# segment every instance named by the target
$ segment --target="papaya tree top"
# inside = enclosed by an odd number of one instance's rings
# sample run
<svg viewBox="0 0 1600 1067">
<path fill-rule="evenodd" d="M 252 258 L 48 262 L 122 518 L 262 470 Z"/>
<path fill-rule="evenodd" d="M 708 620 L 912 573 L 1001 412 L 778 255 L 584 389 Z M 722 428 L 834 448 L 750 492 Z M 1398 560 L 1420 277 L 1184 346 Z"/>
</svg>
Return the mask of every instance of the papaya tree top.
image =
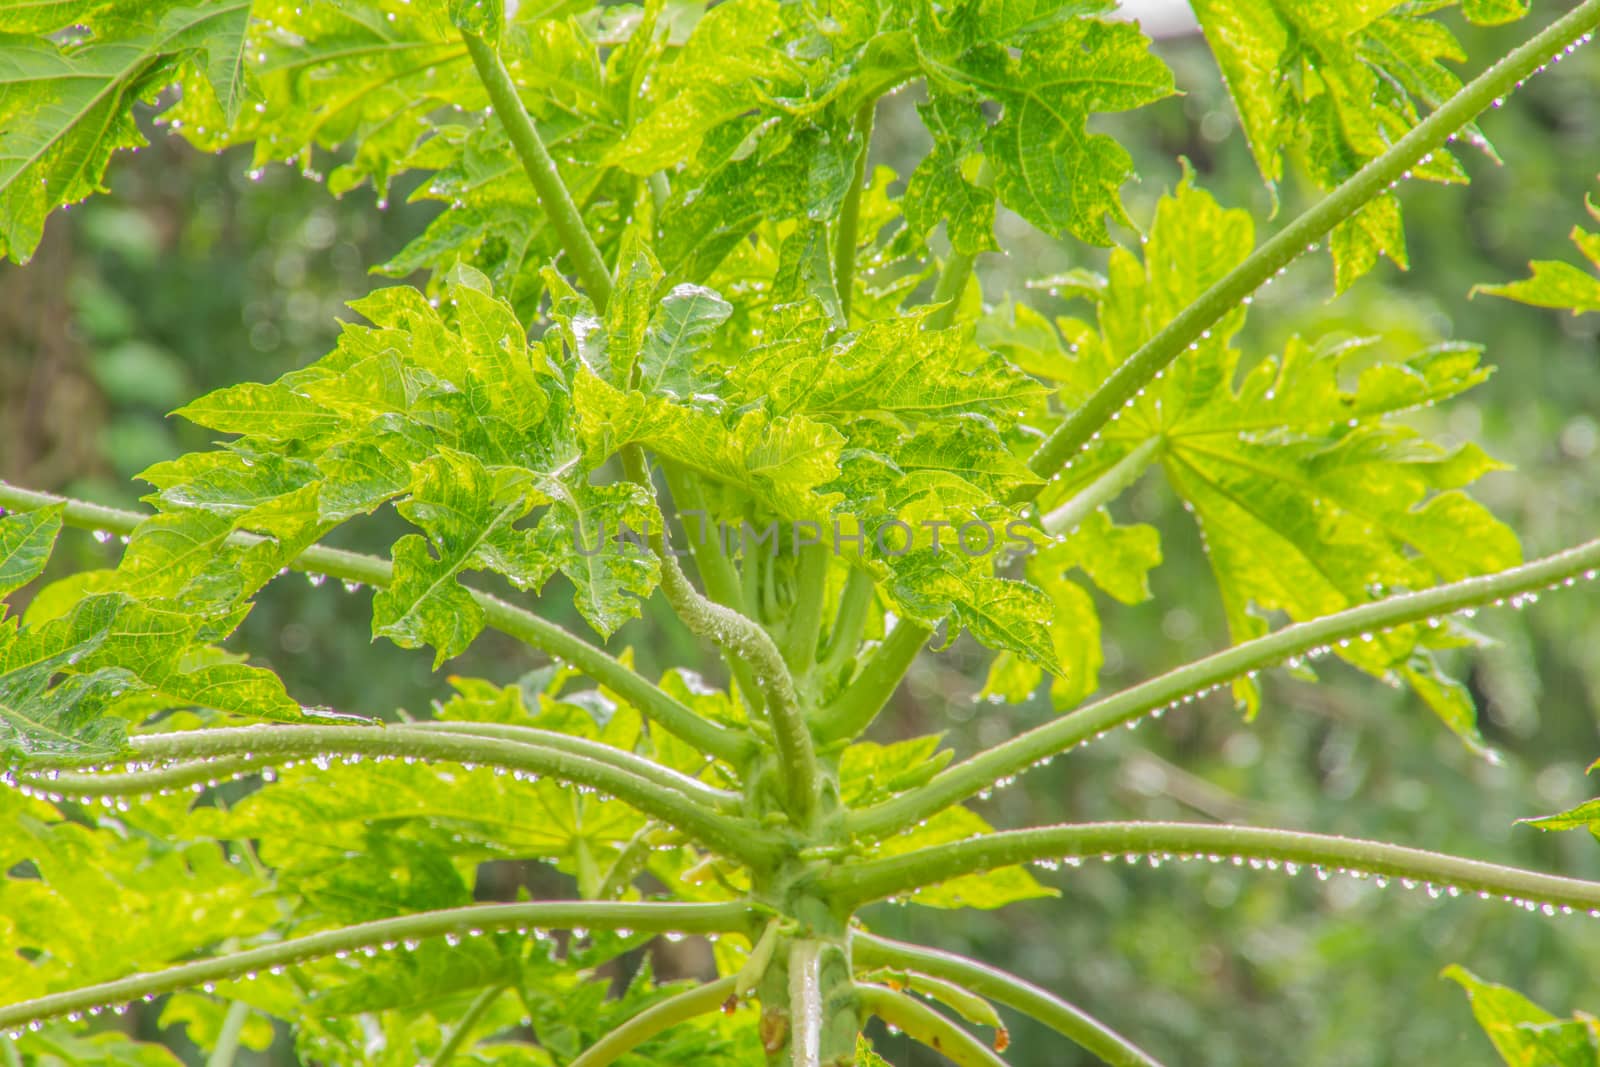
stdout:
<svg viewBox="0 0 1600 1067">
<path fill-rule="evenodd" d="M 1400 182 L 1462 183 L 1494 150 L 1478 118 L 1593 35 L 1600 0 L 1586 0 L 1526 31 L 1521 0 L 1415 3 L 1195 0 L 1196 17 L 1273 204 L 1291 178 L 1314 190 L 1307 209 L 1274 221 L 1219 201 L 1192 167 L 1145 212 L 1123 204 L 1134 156 L 1111 134 L 1183 89 L 1136 22 L 1107 0 L 555 4 L 457 0 L 0 0 L 0 256 L 26 264 L 53 214 L 101 190 L 125 153 L 161 134 L 217 153 L 244 145 L 252 175 L 285 164 L 341 195 L 361 187 L 431 205 L 431 221 L 384 264 L 326 355 L 191 399 L 173 414 L 217 441 L 142 471 L 145 509 L 131 512 L 0 482 L 0 789 L 0 1047 L 3 1063 L 180 1062 L 93 1017 L 152 1001 L 221 1067 L 286 1023 L 304 1063 L 875 1064 L 873 1017 L 963 1066 L 1002 1062 L 1014 1011 L 1111 1064 L 1153 1064 L 1153 1055 L 1079 1006 L 984 962 L 881 936 L 876 901 L 983 910 L 1059 893 L 1047 872 L 1101 861 L 1210 863 L 1399 884 L 1474 907 L 1600 916 L 1600 883 L 1395 842 L 1218 823 L 1114 821 L 996 829 L 967 803 L 1099 738 L 1224 692 L 1247 718 L 1264 710 L 1262 671 L 1308 678 L 1333 659 L 1396 687 L 1477 757 L 1497 759 L 1452 663 L 1483 642 L 1472 613 L 1568 589 L 1592 607 L 1600 540 L 1528 561 L 1516 532 L 1471 493 L 1501 462 L 1415 417 L 1481 385 L 1493 369 L 1477 345 L 1456 341 L 1413 347 L 1291 329 L 1269 350 L 1247 326 L 1254 298 L 1297 260 L 1327 251 L 1334 294 L 1359 285 L 1383 257 L 1407 266 Z M 434 672 L 476 648 L 515 649 L 498 677 L 456 676 L 431 710 L 311 706 L 240 638 L 258 596 L 295 572 L 372 593 L 370 636 L 430 655 Z M 1149 574 L 1179 551 L 1121 503 L 1140 483 L 1187 508 L 1225 628 L 1215 653 L 1117 692 L 1103 690 L 1102 617 L 1152 598 Z M 914 665 L 962 639 L 984 656 L 981 715 L 1037 700 L 1059 714 L 959 760 L 940 735 L 864 738 Z M 1451 969 L 1507 1063 L 1595 1063 L 1596 1032 L 1457 967 Z M 1035 281 L 1078 311 L 1059 315 L 979 280 L 974 264 L 1024 225 L 1097 264 Z M 1572 237 L 1586 265 L 1551 259 L 1479 293 L 1574 314 L 1600 310 L 1600 237 L 1579 223 Z M 477 903 L 473 872 L 506 858 L 551 863 L 565 891 L 549 898 Z M 899 171 L 870 157 L 882 101 L 912 89 L 927 148 Z M 658 982 L 636 949 L 689 935 L 710 943 L 705 981 Z M 628 642 L 656 627 L 687 633 L 674 667 L 646 672 Z M 109 543 L 103 569 L 69 568 L 55 548 L 70 527 Z M 1600 825 L 1594 802 L 1536 823 L 1547 830 Z M 1504 53 L 1469 60 L 1453 29 L 1464 21 Z M 334 547 L 404 525 L 383 556 Z"/>
</svg>

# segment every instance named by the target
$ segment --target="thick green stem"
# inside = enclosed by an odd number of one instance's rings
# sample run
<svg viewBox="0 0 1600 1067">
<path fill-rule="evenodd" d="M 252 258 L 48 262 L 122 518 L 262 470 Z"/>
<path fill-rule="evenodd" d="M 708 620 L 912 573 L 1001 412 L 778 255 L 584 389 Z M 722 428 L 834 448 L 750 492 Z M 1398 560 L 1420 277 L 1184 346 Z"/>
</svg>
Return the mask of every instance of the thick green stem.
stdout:
<svg viewBox="0 0 1600 1067">
<path fill-rule="evenodd" d="M 822 628 L 830 550 L 825 543 L 803 546 L 799 556 L 796 589 L 787 627 L 783 632 L 783 652 L 785 661 L 794 676 L 799 677 L 811 669 L 815 660 Z"/>
<path fill-rule="evenodd" d="M 886 1023 L 901 1030 L 914 1040 L 938 1052 L 958 1067 L 1005 1067 L 1004 1061 L 993 1051 L 976 1038 L 927 1005 L 911 997 L 880 986 L 862 983 L 857 986 L 861 1005 L 865 1012 L 879 1017 Z"/>
<path fill-rule="evenodd" d="M 496 985 L 482 991 L 470 1004 L 432 1061 L 431 1067 L 445 1067 L 469 1042 L 474 1028 L 495 1002 L 506 990 L 505 986 Z"/>
<path fill-rule="evenodd" d="M 569 1067 L 605 1067 L 675 1025 L 722 1008 L 735 991 L 736 976 L 728 976 L 669 997 L 631 1018 L 572 1061 Z"/>
<path fill-rule="evenodd" d="M 664 529 L 650 531 L 652 546 L 661 563 L 661 590 L 677 615 L 694 634 L 709 639 L 749 663 L 766 704 L 783 780 L 786 806 L 798 826 L 810 826 L 820 791 L 820 776 L 811 736 L 783 655 L 761 624 L 700 594 L 687 579 L 670 548 Z M 622 464 L 629 479 L 653 495 L 653 485 L 642 449 L 632 444 L 621 449 Z"/>
<path fill-rule="evenodd" d="M 1032 862 L 1053 863 L 1095 857 L 1226 861 L 1241 865 L 1285 865 L 1292 874 L 1305 867 L 1325 874 L 1338 872 L 1405 880 L 1409 887 L 1430 886 L 1432 894 L 1473 892 L 1534 908 L 1584 910 L 1600 916 L 1600 883 L 1552 875 L 1382 842 L 1287 830 L 1199 823 L 1107 822 L 998 832 L 884 858 L 841 865 L 819 877 L 816 889 L 851 907 L 976 873 Z"/>
<path fill-rule="evenodd" d="M 478 74 L 522 164 L 548 218 L 597 310 L 603 313 L 610 297 L 612 285 L 609 271 L 561 177 L 558 169 L 517 93 L 516 87 L 494 48 L 476 35 L 464 33 L 463 38 Z"/>
<path fill-rule="evenodd" d="M 791 1067 L 822 1067 L 821 1050 L 824 1016 L 821 968 L 821 945 L 814 940 L 798 939 L 790 943 L 788 954 L 788 995 L 790 1059 Z"/>
<path fill-rule="evenodd" d="M 1176 705 L 1237 678 L 1301 655 L 1316 654 L 1342 642 L 1361 641 L 1378 632 L 1407 624 L 1441 619 L 1450 613 L 1505 600 L 1520 600 L 1533 593 L 1594 578 L 1600 566 L 1599 539 L 1534 562 L 1495 574 L 1389 598 L 1282 629 L 1212 655 L 1104 699 L 1027 732 L 945 770 L 920 789 L 847 816 L 847 828 L 862 836 L 879 837 L 896 833 L 960 801 L 1118 726 Z"/>
<path fill-rule="evenodd" d="M 487 625 L 568 662 L 630 701 L 645 715 L 698 750 L 733 765 L 741 765 L 750 753 L 751 740 L 711 723 L 603 651 L 557 625 L 486 593 L 469 589 L 469 593 L 484 611 Z M 22 489 L 0 481 L 0 507 L 27 509 L 65 503 L 63 522 L 77 528 L 130 535 L 146 515 Z M 393 580 L 393 565 L 385 559 L 314 545 L 290 563 L 290 569 L 373 586 L 386 586 Z M 238 532 L 229 538 L 230 544 L 249 545 L 262 540 L 256 535 Z"/>
<path fill-rule="evenodd" d="M 1102 506 L 1111 502 L 1138 479 L 1161 447 L 1164 438 L 1152 437 L 1136 447 L 1087 487 L 1044 516 L 1041 523 L 1046 532 L 1055 535 L 1070 533 L 1085 519 Z"/>
<path fill-rule="evenodd" d="M 1122 406 L 1216 322 L 1340 224 L 1386 192 L 1427 155 L 1444 147 L 1450 137 L 1567 47 L 1600 24 L 1600 0 L 1586 0 L 1475 78 L 1388 149 L 1274 236 L 1175 317 L 1125 361 L 1084 403 L 1071 413 L 1030 458 L 1029 466 L 1039 477 L 1050 478 L 1098 433 Z"/>
<path fill-rule="evenodd" d="M 760 912 L 742 903 L 709 904 L 566 901 L 480 905 L 418 913 L 348 926 L 246 950 L 23 1001 L 0 1008 L 0 1029 L 20 1030 L 30 1023 L 120 1005 L 186 988 L 231 981 L 341 953 L 364 953 L 414 948 L 417 940 L 434 937 L 468 937 L 490 932 L 541 929 L 627 929 L 646 932 L 701 934 L 737 932 L 753 937 L 765 919 Z"/>
<path fill-rule="evenodd" d="M 859 674 L 833 704 L 822 711 L 815 722 L 815 732 L 820 744 L 852 739 L 864 731 L 881 711 L 929 637 L 931 631 L 913 622 L 902 620 L 873 653 Z"/>
<path fill-rule="evenodd" d="M 861 146 L 855 164 L 852 180 L 840 209 L 834 237 L 834 269 L 835 281 L 844 320 L 843 326 L 847 329 L 853 296 L 856 253 L 859 236 L 860 202 L 866 174 L 877 100 L 874 98 L 861 105 L 853 122 L 852 139 L 860 140 Z"/>
<path fill-rule="evenodd" d="M 820 669 L 825 680 L 834 677 L 855 654 L 873 599 L 876 583 L 872 574 L 863 567 L 851 566 L 821 659 Z"/>
<path fill-rule="evenodd" d="M 249 1004 L 243 1001 L 234 1001 L 230 1005 L 219 1030 L 217 1041 L 206 1063 L 206 1067 L 231 1067 L 239 1047 L 242 1030 L 252 1010 Z"/>
<path fill-rule="evenodd" d="M 857 964 L 862 967 L 885 966 L 914 971 L 958 984 L 971 992 L 1021 1012 L 1051 1028 L 1114 1067 L 1160 1067 L 1159 1062 L 1127 1039 L 1075 1006 L 1023 979 L 959 955 L 856 931 L 852 940 L 852 953 Z"/>
<path fill-rule="evenodd" d="M 699 802 L 626 771 L 573 754 L 500 739 L 430 731 L 338 726 L 259 725 L 246 727 L 179 731 L 133 737 L 128 744 L 140 758 L 152 760 L 190 760 L 211 757 L 238 757 L 247 754 L 266 763 L 283 758 L 309 758 L 321 755 L 348 755 L 439 760 L 482 766 L 504 767 L 590 787 L 614 797 L 706 844 L 711 850 L 758 865 L 774 856 L 775 842 L 747 821 L 712 811 Z"/>
<path fill-rule="evenodd" d="M 677 566 L 670 554 L 663 559 L 662 587 L 669 601 L 690 630 L 721 645 L 750 664 L 764 699 L 784 779 L 787 806 L 798 825 L 807 826 L 814 812 L 819 791 L 820 775 L 809 731 L 784 659 L 766 631 L 751 619 L 700 596 Z"/>
<path fill-rule="evenodd" d="M 612 766 L 650 781 L 717 810 L 732 811 L 742 802 L 737 794 L 716 788 L 644 757 L 603 743 L 553 731 L 506 723 L 435 720 L 387 727 L 392 731 L 414 730 L 429 733 L 449 733 L 496 738 L 568 753 Z"/>
<path fill-rule="evenodd" d="M 719 524 L 708 510 L 697 473 L 671 464 L 662 464 L 662 470 L 682 524 L 684 515 L 699 516 L 699 526 L 691 535 L 685 526 L 690 551 L 708 597 L 733 611 L 749 614 L 740 577 L 726 553 Z M 749 664 L 735 656 L 725 653 L 725 658 L 743 696 L 757 713 L 764 710 L 763 699 Z"/>
</svg>

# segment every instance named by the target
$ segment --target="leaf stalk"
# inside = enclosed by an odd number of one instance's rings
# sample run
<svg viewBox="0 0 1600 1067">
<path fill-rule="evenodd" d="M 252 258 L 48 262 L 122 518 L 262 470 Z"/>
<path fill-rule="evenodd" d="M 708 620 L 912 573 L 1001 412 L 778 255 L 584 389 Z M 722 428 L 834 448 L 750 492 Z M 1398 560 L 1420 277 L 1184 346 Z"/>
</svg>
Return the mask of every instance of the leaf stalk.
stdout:
<svg viewBox="0 0 1600 1067">
<path fill-rule="evenodd" d="M 1197 823 L 1135 822 L 1078 824 L 998 832 L 888 857 L 839 866 L 817 878 L 816 889 L 850 905 L 859 905 L 963 876 L 1024 863 L 1098 857 L 1152 856 L 1158 859 L 1233 859 L 1240 864 L 1252 861 L 1407 880 L 1442 891 L 1475 892 L 1527 905 L 1600 912 L 1600 883 L 1552 875 L 1382 842 L 1278 829 Z"/>
<path fill-rule="evenodd" d="M 914 1040 L 940 1053 L 958 1067 L 1005 1067 L 1004 1061 L 982 1042 L 921 1001 L 878 985 L 858 982 L 857 987 L 863 1012 L 880 1017 L 884 1022 L 901 1030 Z"/>
<path fill-rule="evenodd" d="M 463 33 L 463 39 L 479 77 L 546 214 L 573 263 L 573 267 L 598 312 L 604 313 L 613 285 L 609 271 L 558 171 L 495 48 L 473 33 Z"/>
<path fill-rule="evenodd" d="M 918 790 L 846 816 L 847 829 L 862 836 L 881 837 L 896 833 L 1010 776 L 1017 775 L 1116 726 L 1181 703 L 1186 699 L 1261 669 L 1373 633 L 1528 594 L 1593 577 L 1600 566 L 1600 538 L 1536 561 L 1497 573 L 1388 598 L 1284 628 L 1224 650 L 1103 699 L 1019 735 L 943 771 Z"/>
<path fill-rule="evenodd" d="M 852 937 L 852 956 L 859 966 L 885 966 L 915 971 L 957 984 L 971 992 L 1011 1008 L 1037 1020 L 1114 1067 L 1161 1067 L 1160 1063 L 1135 1044 L 1075 1006 L 1049 992 L 1018 977 L 960 955 L 858 931 Z"/>
<path fill-rule="evenodd" d="M 606 1067 L 651 1039 L 675 1025 L 720 1009 L 735 992 L 736 976 L 727 976 L 668 997 L 634 1016 L 593 1045 L 570 1063 L 570 1067 Z"/>
<path fill-rule="evenodd" d="M 535 929 L 627 929 L 646 932 L 703 934 L 736 932 L 753 936 L 763 919 L 760 912 L 742 903 L 683 903 L 566 901 L 506 904 L 486 904 L 424 912 L 347 926 L 129 977 L 52 994 L 0 1007 L 0 1029 L 25 1027 L 31 1023 L 132 1002 L 191 987 L 243 979 L 277 968 L 293 966 L 342 952 L 391 951 L 425 938 Z"/>
<path fill-rule="evenodd" d="M 435 760 L 512 769 L 589 787 L 618 799 L 696 839 L 718 853 L 757 865 L 774 858 L 776 841 L 745 820 L 712 811 L 700 802 L 617 767 L 567 752 L 493 738 L 400 728 L 284 725 L 257 725 L 139 735 L 128 740 L 138 758 L 157 760 L 188 760 L 249 755 L 265 763 L 284 758 L 309 758 L 324 754 Z"/>
</svg>

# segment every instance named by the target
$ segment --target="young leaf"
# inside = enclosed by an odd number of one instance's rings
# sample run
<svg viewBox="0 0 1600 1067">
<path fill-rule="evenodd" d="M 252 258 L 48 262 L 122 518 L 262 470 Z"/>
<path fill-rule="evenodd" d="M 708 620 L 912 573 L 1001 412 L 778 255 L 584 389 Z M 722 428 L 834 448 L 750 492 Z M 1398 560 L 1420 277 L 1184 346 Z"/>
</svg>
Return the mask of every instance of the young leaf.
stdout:
<svg viewBox="0 0 1600 1067">
<path fill-rule="evenodd" d="M 708 337 L 732 314 L 732 307 L 714 291 L 702 286 L 684 284 L 673 288 L 664 298 L 645 331 L 638 357 L 641 390 L 687 400 L 708 381 L 695 371 L 695 353 L 706 344 Z"/>
<path fill-rule="evenodd" d="M 483 611 L 455 579 L 464 570 L 495 569 L 525 584 L 540 585 L 551 569 L 540 552 L 530 551 L 527 536 L 511 529 L 535 501 L 523 486 L 500 489 L 494 476 L 475 456 L 442 448 L 437 455 L 418 466 L 409 496 L 398 508 L 404 516 L 427 533 L 427 538 L 412 534 L 394 543 L 394 581 L 373 598 L 373 635 L 389 637 L 403 647 L 433 646 L 436 666 L 463 651 L 483 626 Z"/>
<path fill-rule="evenodd" d="M 1600 1062 L 1600 1021 L 1582 1011 L 1570 1019 L 1558 1018 L 1510 988 L 1481 980 L 1460 966 L 1452 965 L 1442 975 L 1455 981 L 1467 992 L 1475 1017 L 1508 1067 L 1593 1067 Z"/>
<path fill-rule="evenodd" d="M 41 240 L 45 217 L 58 206 L 73 204 L 97 191 L 113 153 L 146 144 L 131 114 L 134 105 L 197 63 L 224 109 L 236 114 L 244 96 L 243 44 L 251 4 L 243 0 L 191 7 L 163 0 L 135 13 L 95 20 L 99 32 L 84 42 L 61 44 L 47 37 L 20 36 L 35 19 L 25 13 L 17 25 L 0 6 L 6 32 L 0 33 L 0 254 L 26 263 Z M 55 10 L 44 24 L 60 21 Z"/>
<path fill-rule="evenodd" d="M 1089 133 L 1086 124 L 1090 114 L 1130 110 L 1169 96 L 1174 89 L 1170 70 L 1149 51 L 1148 42 L 1135 25 L 1087 19 L 1063 21 L 1023 38 L 1018 58 L 1002 48 L 980 46 L 929 71 L 931 80 L 949 82 L 1001 104 L 1001 119 L 984 134 L 984 148 L 996 171 L 995 188 L 1004 204 L 1050 234 L 1069 232 L 1081 239 L 1104 245 L 1110 242 L 1104 218 L 1131 226 L 1119 200 L 1118 189 L 1133 173 L 1131 156 L 1108 135 Z"/>
<path fill-rule="evenodd" d="M 1394 143 L 1419 121 L 1419 106 L 1436 108 L 1461 87 L 1461 80 L 1443 64 L 1466 57 L 1452 33 L 1430 15 L 1445 4 L 1326 4 L 1310 0 L 1197 0 L 1193 8 L 1217 59 L 1262 176 L 1271 184 L 1281 178 L 1283 155 L 1297 146 L 1313 180 L 1324 190 L 1332 189 Z M 1337 291 L 1343 291 L 1385 254 L 1406 267 L 1405 245 L 1398 204 L 1385 195 L 1336 229 L 1331 240 Z M 1445 182 L 1466 181 L 1465 171 L 1450 153 L 1440 149 L 1411 171 L 1411 176 Z M 1463 3 L 1468 20 L 1493 24 L 1520 17 L 1527 8 L 1515 0 Z M 1493 151 L 1475 126 L 1466 127 L 1466 137 L 1493 155 Z"/>
<path fill-rule="evenodd" d="M 1531 262 L 1532 276 L 1523 280 L 1495 285 L 1478 285 L 1473 288 L 1472 294 L 1485 293 L 1540 307 L 1570 310 L 1574 316 L 1600 310 L 1600 277 L 1593 272 L 1600 272 L 1600 233 L 1592 233 L 1574 225 L 1569 237 L 1592 266 L 1592 272 L 1587 273 L 1563 261 L 1543 260 Z M 1600 206 L 1591 198 L 1586 198 L 1586 207 L 1591 217 L 1600 222 Z"/>
<path fill-rule="evenodd" d="M 43 573 L 61 526 L 62 506 L 57 505 L 26 512 L 7 514 L 0 518 L 0 599 Z"/>
<path fill-rule="evenodd" d="M 760 410 L 748 411 L 729 427 L 722 419 L 660 397 L 616 390 L 585 368 L 578 371 L 573 400 L 588 465 L 596 466 L 629 443 L 643 444 L 662 456 L 720 482 L 741 487 L 782 518 L 807 519 L 827 516 L 829 499 L 819 488 L 836 478 L 841 437 L 836 430 L 800 415 L 772 419 Z"/>
</svg>

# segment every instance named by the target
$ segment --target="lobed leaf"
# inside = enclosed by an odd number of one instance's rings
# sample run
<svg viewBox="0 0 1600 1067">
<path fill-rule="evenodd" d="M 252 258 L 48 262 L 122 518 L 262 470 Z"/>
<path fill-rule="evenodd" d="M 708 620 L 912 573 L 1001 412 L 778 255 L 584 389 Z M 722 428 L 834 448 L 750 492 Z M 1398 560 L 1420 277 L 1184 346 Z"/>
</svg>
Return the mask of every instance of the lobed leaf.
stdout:
<svg viewBox="0 0 1600 1067">
<path fill-rule="evenodd" d="M 59 505 L 0 516 L 0 597 L 4 597 L 39 576 L 44 570 L 62 525 L 63 506 Z"/>
<path fill-rule="evenodd" d="M 1349 4 L 1326 4 L 1311 0 L 1197 0 L 1193 8 L 1216 58 L 1262 176 L 1271 184 L 1282 178 L 1284 156 L 1296 153 L 1319 189 L 1333 189 L 1420 122 L 1422 108 L 1437 108 L 1463 85 L 1445 63 L 1465 60 L 1465 53 L 1450 30 L 1430 16 L 1446 4 L 1409 5 L 1389 0 Z M 1342 292 L 1385 254 L 1405 269 L 1406 257 L 1399 205 L 1387 194 L 1338 227 L 1330 239 L 1336 290 Z M 1460 6 L 1469 21 L 1494 25 L 1521 17 L 1527 10 L 1521 0 L 1468 0 Z M 1450 152 L 1440 149 L 1411 171 L 1410 176 L 1442 182 L 1465 182 L 1466 174 Z M 1493 150 L 1475 125 L 1464 129 L 1467 138 L 1493 156 Z"/>
<path fill-rule="evenodd" d="M 1521 561 L 1513 533 L 1461 490 L 1496 464 L 1473 444 L 1449 451 L 1428 441 L 1394 416 L 1457 395 L 1488 377 L 1472 347 L 1446 343 L 1399 361 L 1372 354 L 1369 342 L 1307 344 L 1299 340 L 1241 372 L 1241 354 L 1229 344 L 1244 322 L 1245 309 L 1234 309 L 1110 424 L 1041 500 L 1047 507 L 1081 493 L 1140 445 L 1155 438 L 1161 469 L 1200 525 L 1235 641 L 1265 633 L 1267 612 L 1282 611 L 1295 620 L 1315 618 L 1374 598 L 1385 590 L 1418 588 L 1502 569 Z M 1246 255 L 1253 241 L 1248 215 L 1224 210 L 1187 180 L 1159 206 L 1142 264 L 1127 250 L 1113 250 L 1107 286 L 1084 291 L 1098 306 L 1098 330 L 1066 318 L 1057 323 L 1074 350 L 1036 360 L 1058 378 L 1069 408 L 1184 305 Z M 1340 655 L 1366 670 L 1406 680 L 1469 745 L 1481 746 L 1465 692 L 1441 675 L 1428 650 L 1460 640 L 1447 628 L 1437 632 L 1410 627 L 1340 648 Z M 1235 687 L 1242 702 L 1256 706 L 1253 685 Z"/>
<path fill-rule="evenodd" d="M 1452 965 L 1442 975 L 1455 981 L 1467 992 L 1475 1017 L 1508 1067 L 1591 1067 L 1600 1062 L 1600 1021 L 1582 1011 L 1569 1019 L 1559 1019 L 1510 988 L 1483 981 L 1460 966 Z"/>
<path fill-rule="evenodd" d="M 1541 260 L 1530 263 L 1532 274 L 1528 279 L 1503 284 L 1475 286 L 1470 294 L 1485 293 L 1540 307 L 1570 310 L 1574 316 L 1600 310 L 1600 276 L 1585 272 L 1563 261 Z M 1570 239 L 1589 262 L 1593 271 L 1600 272 L 1600 236 L 1575 225 L 1570 234 Z M 1600 206 L 1590 199 L 1585 204 L 1591 216 L 1600 222 Z"/>
</svg>

